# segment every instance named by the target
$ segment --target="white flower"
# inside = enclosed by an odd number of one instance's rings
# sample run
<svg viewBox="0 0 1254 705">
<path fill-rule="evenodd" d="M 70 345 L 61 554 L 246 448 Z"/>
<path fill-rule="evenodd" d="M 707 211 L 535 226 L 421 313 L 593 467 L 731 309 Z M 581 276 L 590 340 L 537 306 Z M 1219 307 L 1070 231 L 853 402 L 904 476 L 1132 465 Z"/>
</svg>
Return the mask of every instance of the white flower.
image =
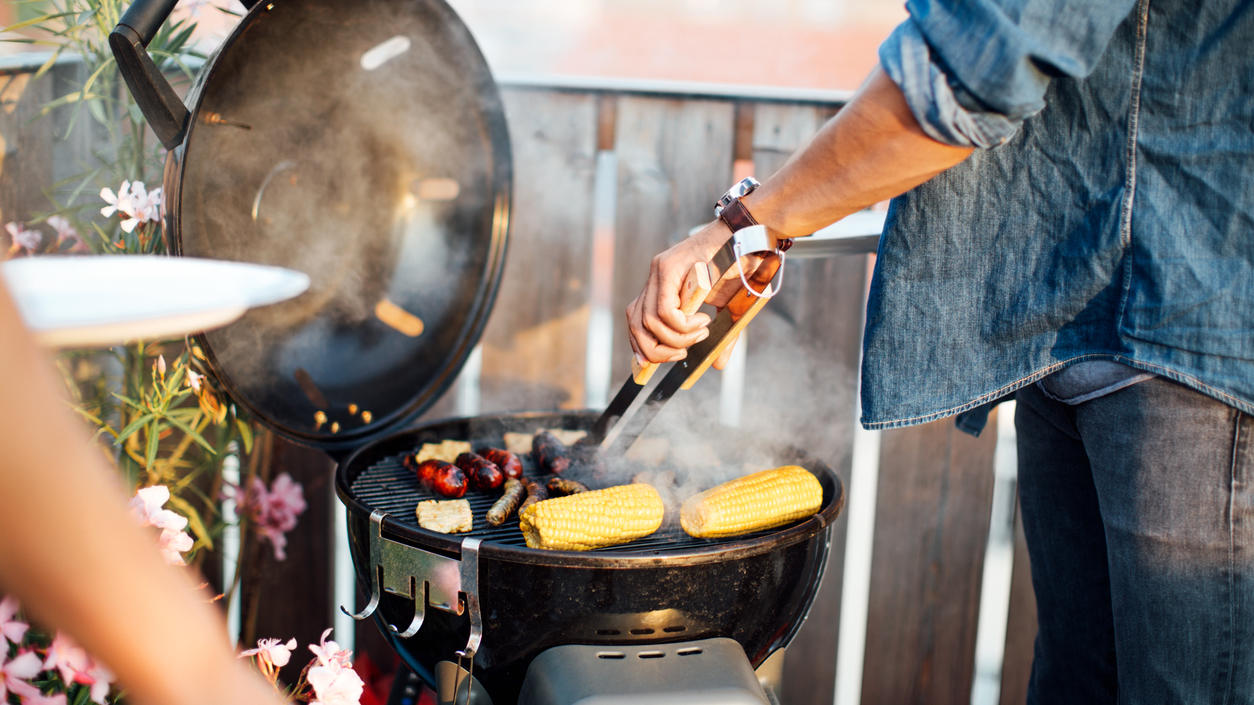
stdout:
<svg viewBox="0 0 1254 705">
<path fill-rule="evenodd" d="M 146 222 L 159 222 L 163 198 L 162 189 L 158 188 L 149 193 L 144 184 L 138 181 L 124 181 L 116 195 L 108 187 L 101 189 L 100 196 L 108 205 L 100 211 L 103 216 L 108 217 L 117 214 L 124 219 L 120 223 L 122 229 L 129 234 L 136 226 Z"/>
<path fill-rule="evenodd" d="M 186 384 L 194 391 L 198 392 L 200 391 L 203 379 L 204 376 L 194 371 L 195 370 L 187 369 Z"/>
<path fill-rule="evenodd" d="M 360 677 L 352 669 L 333 661 L 329 664 L 314 666 L 308 671 L 307 680 L 314 690 L 315 698 L 309 705 L 359 705 L 364 685 Z"/>
<path fill-rule="evenodd" d="M 124 181 L 116 195 L 110 188 L 106 187 L 102 189 L 99 195 L 109 205 L 100 211 L 102 216 L 109 217 L 116 213 L 126 214 L 133 211 L 133 203 L 130 191 L 131 185 L 129 181 Z"/>
</svg>

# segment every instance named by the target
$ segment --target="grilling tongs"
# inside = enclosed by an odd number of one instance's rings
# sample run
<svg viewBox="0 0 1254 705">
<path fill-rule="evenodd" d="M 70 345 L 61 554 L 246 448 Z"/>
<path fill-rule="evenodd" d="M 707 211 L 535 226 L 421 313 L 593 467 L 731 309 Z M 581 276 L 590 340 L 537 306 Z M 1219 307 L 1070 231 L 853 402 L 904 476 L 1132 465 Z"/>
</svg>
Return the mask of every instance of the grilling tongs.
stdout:
<svg viewBox="0 0 1254 705">
<path fill-rule="evenodd" d="M 741 271 L 741 286 L 712 320 L 707 338 L 690 347 L 686 358 L 672 364 L 669 370 L 647 395 L 643 393 L 655 366 L 634 370 L 592 428 L 588 441 L 600 444 L 601 451 L 612 457 L 620 457 L 630 448 L 667 401 L 679 390 L 690 389 L 778 289 L 777 271 L 781 280 L 784 254 L 791 241 L 774 238 L 762 224 L 736 231 L 715 256 L 712 261 L 722 273 L 739 267 L 739 257 L 749 254 L 765 254 L 765 260 L 749 278 Z M 684 285 L 685 312 L 694 312 L 706 295 L 700 283 L 695 283 L 691 272 Z"/>
</svg>

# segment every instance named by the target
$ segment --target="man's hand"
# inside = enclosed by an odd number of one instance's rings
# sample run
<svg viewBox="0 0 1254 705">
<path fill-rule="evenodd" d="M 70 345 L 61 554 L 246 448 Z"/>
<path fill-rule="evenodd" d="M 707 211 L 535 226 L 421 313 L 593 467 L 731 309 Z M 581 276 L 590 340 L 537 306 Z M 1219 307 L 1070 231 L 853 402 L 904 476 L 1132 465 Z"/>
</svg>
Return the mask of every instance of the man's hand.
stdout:
<svg viewBox="0 0 1254 705">
<path fill-rule="evenodd" d="M 640 362 L 673 362 L 686 358 L 687 348 L 708 336 L 709 316 L 703 313 L 688 315 L 681 310 L 680 292 L 684 278 L 695 263 L 702 262 L 709 268 L 710 280 L 716 282 L 705 301 L 719 308 L 723 307 L 735 292 L 743 288 L 737 268 L 720 273 L 709 261 L 732 235 L 722 221 L 712 221 L 688 238 L 654 257 L 651 264 L 649 277 L 642 292 L 628 307 L 626 312 L 630 344 Z M 757 256 L 746 256 L 740 260 L 747 278 L 752 276 L 763 259 Z M 723 369 L 734 346 L 734 340 L 723 351 L 714 364 L 715 369 Z"/>
</svg>

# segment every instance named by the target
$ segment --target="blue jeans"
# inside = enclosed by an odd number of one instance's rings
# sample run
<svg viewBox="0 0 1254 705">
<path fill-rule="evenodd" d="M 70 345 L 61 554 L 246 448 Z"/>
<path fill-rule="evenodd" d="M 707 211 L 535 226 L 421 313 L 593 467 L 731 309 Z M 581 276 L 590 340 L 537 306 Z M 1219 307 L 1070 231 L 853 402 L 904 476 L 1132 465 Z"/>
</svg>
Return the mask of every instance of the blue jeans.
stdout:
<svg viewBox="0 0 1254 705">
<path fill-rule="evenodd" d="M 1254 702 L 1254 497 L 1249 475 L 1254 466 L 1254 418 L 1172 381 L 1157 377 L 1074 407 L 1047 398 L 1035 384 L 1019 391 L 1016 419 L 1019 461 L 1019 492 L 1040 622 L 1027 703 L 1078 705 L 1091 703 L 1216 705 Z"/>
</svg>

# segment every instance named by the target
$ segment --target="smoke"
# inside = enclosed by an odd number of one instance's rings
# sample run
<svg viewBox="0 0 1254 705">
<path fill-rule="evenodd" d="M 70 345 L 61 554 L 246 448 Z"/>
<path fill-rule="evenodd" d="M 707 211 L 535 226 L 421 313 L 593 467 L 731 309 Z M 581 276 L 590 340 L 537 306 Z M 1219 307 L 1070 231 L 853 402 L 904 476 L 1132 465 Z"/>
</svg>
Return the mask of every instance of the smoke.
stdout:
<svg viewBox="0 0 1254 705">
<path fill-rule="evenodd" d="M 680 503 L 689 496 L 736 477 L 787 464 L 814 465 L 802 455 L 836 469 L 842 467 L 849 452 L 853 429 L 857 374 L 830 346 L 808 338 L 803 331 L 824 325 L 818 320 L 791 321 L 768 306 L 752 323 L 747 331 L 748 357 L 741 423 L 735 428 L 719 423 L 720 372 L 711 369 L 691 390 L 680 391 L 664 406 L 625 458 L 608 460 L 613 481 L 624 482 L 643 472 L 660 488 L 667 505 L 667 521 L 677 521 Z"/>
</svg>

